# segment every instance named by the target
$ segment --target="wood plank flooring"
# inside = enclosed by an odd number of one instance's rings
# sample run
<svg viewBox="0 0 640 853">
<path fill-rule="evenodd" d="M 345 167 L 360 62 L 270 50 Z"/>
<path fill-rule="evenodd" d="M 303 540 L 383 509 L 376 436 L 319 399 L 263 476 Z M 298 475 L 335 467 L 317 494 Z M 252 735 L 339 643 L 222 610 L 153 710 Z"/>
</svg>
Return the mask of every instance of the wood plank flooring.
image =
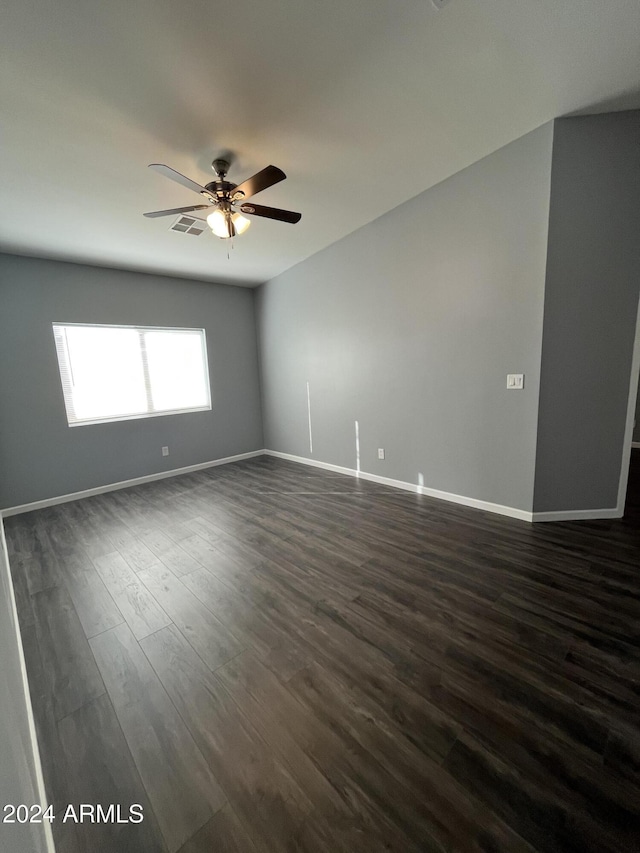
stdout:
<svg viewBox="0 0 640 853">
<path fill-rule="evenodd" d="M 201 471 L 4 520 L 47 792 L 59 816 L 53 827 L 58 853 L 383 853 L 468 853 L 623 853 L 640 850 L 640 451 L 633 452 L 627 513 L 623 520 L 532 525 L 267 457 Z M 61 823 L 68 803 L 119 804 L 124 815 L 135 802 L 145 810 L 142 824 Z"/>
</svg>

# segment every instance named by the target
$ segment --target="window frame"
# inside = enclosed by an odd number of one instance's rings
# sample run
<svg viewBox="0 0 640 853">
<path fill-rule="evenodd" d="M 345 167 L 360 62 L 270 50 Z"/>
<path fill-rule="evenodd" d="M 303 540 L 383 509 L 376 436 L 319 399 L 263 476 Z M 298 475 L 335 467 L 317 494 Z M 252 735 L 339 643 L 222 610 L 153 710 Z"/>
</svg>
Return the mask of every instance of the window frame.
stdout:
<svg viewBox="0 0 640 853">
<path fill-rule="evenodd" d="M 161 326 L 145 326 L 121 324 L 67 322 L 53 321 L 51 327 L 66 418 L 69 428 L 150 418 L 209 411 L 212 411 L 212 404 L 206 333 L 204 328 L 171 327 Z M 75 327 L 86 328 L 128 329 L 142 333 L 151 331 L 170 332 L 187 332 L 200 333 L 200 339 L 205 382 L 208 404 L 204 406 L 154 411 L 148 411 L 131 414 L 69 421 L 70 416 L 75 417 L 72 398 L 68 399 L 65 389 L 65 381 L 62 373 L 67 368 L 72 371 L 71 361 L 67 350 L 64 366 L 61 360 L 56 331 L 56 327 Z M 150 404 L 148 392 L 150 385 L 148 378 L 149 374 L 145 348 L 141 347 L 142 364 L 148 403 Z"/>
</svg>

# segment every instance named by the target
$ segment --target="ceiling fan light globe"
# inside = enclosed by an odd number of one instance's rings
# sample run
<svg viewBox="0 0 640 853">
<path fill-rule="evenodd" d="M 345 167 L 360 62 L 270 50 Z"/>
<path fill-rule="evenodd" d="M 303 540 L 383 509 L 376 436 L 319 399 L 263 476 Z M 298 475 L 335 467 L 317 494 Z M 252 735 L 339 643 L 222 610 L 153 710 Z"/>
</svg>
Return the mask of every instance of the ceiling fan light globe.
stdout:
<svg viewBox="0 0 640 853">
<path fill-rule="evenodd" d="M 229 219 L 223 210 L 217 209 L 207 216 L 207 223 L 214 234 L 222 239 L 226 239 L 232 236 Z"/>
<path fill-rule="evenodd" d="M 236 232 L 239 236 L 247 231 L 251 224 L 250 220 L 239 213 L 234 213 L 232 216 L 233 225 Z"/>
<path fill-rule="evenodd" d="M 216 209 L 207 218 L 207 222 L 213 233 L 221 239 L 226 239 L 243 233 L 250 227 L 251 221 L 239 213 L 232 213 L 228 210 Z"/>
</svg>

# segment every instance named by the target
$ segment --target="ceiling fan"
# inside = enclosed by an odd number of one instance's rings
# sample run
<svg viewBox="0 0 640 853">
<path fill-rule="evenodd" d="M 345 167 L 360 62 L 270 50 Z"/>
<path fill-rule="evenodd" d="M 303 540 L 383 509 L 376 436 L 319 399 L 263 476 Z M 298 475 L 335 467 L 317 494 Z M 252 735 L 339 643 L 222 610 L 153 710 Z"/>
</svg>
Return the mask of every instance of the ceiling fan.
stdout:
<svg viewBox="0 0 640 853">
<path fill-rule="evenodd" d="M 223 239 L 228 239 L 245 232 L 251 223 L 242 213 L 295 224 L 301 220 L 301 214 L 294 212 L 252 203 L 246 203 L 245 200 L 285 179 L 285 173 L 274 165 L 269 165 L 238 185 L 225 180 L 231 163 L 227 160 L 219 158 L 213 161 L 212 168 L 217 178 L 203 186 L 163 164 L 150 164 L 149 168 L 203 196 L 208 203 L 179 208 L 145 213 L 145 217 L 152 218 L 168 216 L 213 208 L 212 212 L 207 216 L 207 223 L 215 235 Z"/>
</svg>

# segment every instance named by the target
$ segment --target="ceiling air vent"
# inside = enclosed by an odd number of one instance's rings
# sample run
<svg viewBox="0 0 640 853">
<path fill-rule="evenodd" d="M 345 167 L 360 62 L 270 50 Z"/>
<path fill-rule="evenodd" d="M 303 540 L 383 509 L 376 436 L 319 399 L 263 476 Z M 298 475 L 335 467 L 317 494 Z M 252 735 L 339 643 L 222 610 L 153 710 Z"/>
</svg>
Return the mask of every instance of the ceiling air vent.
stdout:
<svg viewBox="0 0 640 853">
<path fill-rule="evenodd" d="M 194 217 L 183 216 L 179 216 L 170 227 L 170 230 L 193 235 L 198 236 L 203 233 L 206 227 L 205 221 Z"/>
</svg>

